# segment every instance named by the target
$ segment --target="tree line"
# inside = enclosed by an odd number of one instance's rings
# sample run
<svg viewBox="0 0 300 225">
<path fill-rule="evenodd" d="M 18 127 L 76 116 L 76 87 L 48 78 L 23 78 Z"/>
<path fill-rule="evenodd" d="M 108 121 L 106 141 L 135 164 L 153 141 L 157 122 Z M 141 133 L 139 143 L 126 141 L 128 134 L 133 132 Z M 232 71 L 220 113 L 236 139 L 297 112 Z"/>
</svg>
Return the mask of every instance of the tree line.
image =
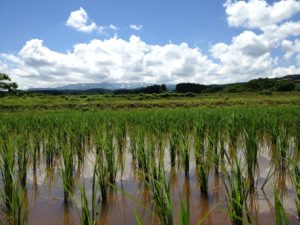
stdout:
<svg viewBox="0 0 300 225">
<path fill-rule="evenodd" d="M 236 83 L 220 85 L 206 85 L 195 83 L 180 83 L 176 85 L 174 92 L 181 93 L 213 93 L 224 92 L 229 93 L 252 92 L 279 92 L 300 91 L 300 75 L 289 75 L 284 77 L 278 78 L 262 78 L 254 79 L 244 83 Z M 106 93 L 112 93 L 117 95 L 132 94 L 157 94 L 169 91 L 164 83 L 160 85 L 157 84 L 139 88 L 133 89 L 120 89 L 116 90 L 96 89 L 86 90 L 82 91 L 74 90 L 67 90 L 63 91 L 59 90 L 41 90 L 37 91 L 38 93 L 55 94 L 74 94 L 89 93 L 93 94 Z M 18 87 L 17 83 L 11 81 L 10 77 L 4 73 L 0 73 L 0 93 L 16 93 Z"/>
</svg>

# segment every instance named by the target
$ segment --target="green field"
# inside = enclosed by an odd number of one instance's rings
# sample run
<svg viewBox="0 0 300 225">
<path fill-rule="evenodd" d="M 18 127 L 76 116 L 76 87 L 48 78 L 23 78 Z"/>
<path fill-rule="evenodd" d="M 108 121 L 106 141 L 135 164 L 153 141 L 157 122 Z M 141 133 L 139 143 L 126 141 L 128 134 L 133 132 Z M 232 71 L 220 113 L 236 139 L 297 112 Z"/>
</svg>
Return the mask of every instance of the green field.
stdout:
<svg viewBox="0 0 300 225">
<path fill-rule="evenodd" d="M 171 94 L 157 95 L 137 95 L 115 96 L 111 95 L 17 96 L 8 96 L 1 98 L 0 126 L 0 223 L 17 225 L 32 224 L 82 224 L 86 225 L 105 224 L 201 224 L 205 222 L 212 224 L 284 224 L 296 224 L 300 213 L 300 166 L 299 162 L 300 140 L 300 97 L 298 93 L 275 93 L 271 95 L 244 93 L 246 94 L 186 95 Z"/>
<path fill-rule="evenodd" d="M 300 105 L 300 92 L 292 92 L 290 93 L 273 93 L 269 94 L 259 93 L 237 93 L 197 94 L 190 93 L 184 94 L 173 93 L 151 94 L 116 95 L 60 95 L 56 96 L 46 95 L 35 95 L 13 96 L 0 97 L 0 110 L 5 111 L 56 110 L 64 110 L 68 109 L 77 110 L 91 110 L 114 109 L 139 108 L 166 108 L 187 107 L 212 106 L 253 105 L 270 105 L 274 106 L 279 105 Z"/>
</svg>

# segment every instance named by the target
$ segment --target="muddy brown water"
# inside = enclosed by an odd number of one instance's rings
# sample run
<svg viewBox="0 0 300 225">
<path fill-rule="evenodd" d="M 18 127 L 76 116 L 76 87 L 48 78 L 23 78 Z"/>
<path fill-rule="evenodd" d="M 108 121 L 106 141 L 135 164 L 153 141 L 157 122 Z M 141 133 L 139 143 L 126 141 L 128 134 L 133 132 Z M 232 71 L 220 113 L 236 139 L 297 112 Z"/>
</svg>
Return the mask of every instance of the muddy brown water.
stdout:
<svg viewBox="0 0 300 225">
<path fill-rule="evenodd" d="M 26 198 L 30 209 L 28 225 L 63 225 L 80 224 L 80 206 L 71 202 L 67 207 L 63 202 L 63 189 L 59 167 L 59 162 L 51 169 L 47 168 L 42 157 L 39 162 L 35 174 L 29 167 L 27 178 L 27 194 Z M 208 196 L 201 194 L 199 185 L 196 176 L 194 163 L 191 163 L 189 179 L 185 177 L 182 169 L 175 168 L 171 169 L 169 161 L 169 155 L 165 153 L 165 165 L 168 178 L 171 180 L 171 194 L 173 201 L 173 217 L 175 224 L 178 224 L 179 193 L 182 193 L 185 200 L 189 192 L 190 203 L 190 208 L 191 224 L 196 224 L 205 218 L 203 224 L 214 225 L 222 225 L 231 224 L 230 219 L 228 215 L 223 183 L 221 176 L 211 172 L 209 178 L 209 192 Z M 98 224 L 105 225 L 132 225 L 137 224 L 134 213 L 134 209 L 140 216 L 144 224 L 152 225 L 159 224 L 155 211 L 151 202 L 151 192 L 143 182 L 136 174 L 132 162 L 131 155 L 127 152 L 125 156 L 124 173 L 118 172 L 116 186 L 115 188 L 111 187 L 109 191 L 108 203 L 105 206 L 99 207 L 99 220 Z M 289 217 L 292 224 L 298 224 L 295 202 L 295 192 L 288 176 L 277 174 L 268 182 L 263 191 L 259 189 L 264 182 L 270 169 L 271 157 L 268 148 L 267 148 L 259 154 L 259 162 L 260 172 L 256 192 L 248 197 L 248 204 L 251 214 L 258 219 L 259 224 L 275 224 L 273 186 L 279 188 L 285 210 L 289 213 Z M 93 168 L 93 157 L 90 153 L 85 160 L 86 163 L 76 171 L 76 188 L 73 194 L 73 198 L 79 200 L 80 196 L 78 188 L 79 184 L 84 184 L 87 190 L 87 195 L 89 199 L 91 195 Z M 193 156 L 190 161 L 193 162 Z"/>
</svg>

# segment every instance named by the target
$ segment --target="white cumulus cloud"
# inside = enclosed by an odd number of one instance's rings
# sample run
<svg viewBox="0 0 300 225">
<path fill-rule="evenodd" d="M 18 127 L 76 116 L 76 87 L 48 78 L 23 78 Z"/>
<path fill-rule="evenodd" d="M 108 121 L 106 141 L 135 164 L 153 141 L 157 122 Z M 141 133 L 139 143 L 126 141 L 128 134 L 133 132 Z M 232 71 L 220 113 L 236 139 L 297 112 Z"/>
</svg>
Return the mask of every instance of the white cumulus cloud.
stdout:
<svg viewBox="0 0 300 225">
<path fill-rule="evenodd" d="M 216 82 L 221 81 L 217 75 L 218 66 L 201 53 L 199 49 L 195 48 L 191 48 L 185 43 L 180 44 L 152 45 L 146 43 L 138 37 L 133 35 L 128 41 L 115 37 L 104 40 L 95 39 L 87 43 L 82 43 L 76 44 L 70 52 L 60 53 L 52 50 L 45 46 L 42 40 L 37 39 L 33 39 L 27 42 L 17 55 L 6 54 L 2 54 L 0 58 L 0 66 L 1 62 L 7 66 L 5 73 L 13 74 L 14 79 L 19 82 L 21 87 L 38 87 L 60 86 L 68 83 L 91 82 L 102 82 L 106 81 L 119 82 L 167 82 L 198 81 L 204 83 Z"/>
<path fill-rule="evenodd" d="M 283 0 L 270 4 L 263 0 L 235 1 L 228 1 L 224 4 L 229 26 L 244 28 L 240 33 L 232 37 L 229 43 L 219 42 L 209 46 L 209 53 L 205 54 L 198 48 L 192 48 L 186 43 L 157 45 L 147 43 L 137 36 L 133 35 L 127 40 L 120 38 L 116 35 L 103 40 L 95 39 L 87 43 L 78 43 L 68 52 L 58 52 L 48 48 L 41 39 L 34 39 L 27 41 L 17 54 L 10 54 L 4 53 L 0 54 L 0 71 L 11 75 L 12 79 L 18 82 L 21 88 L 40 87 L 51 87 L 60 86 L 71 83 L 106 82 L 140 82 L 163 83 L 195 82 L 205 84 L 238 82 L 260 77 L 275 77 L 290 74 L 300 73 L 300 22 L 292 19 L 294 15 L 300 11 L 299 1 L 293 0 Z M 113 31 L 120 29 L 114 25 L 100 26 L 90 20 L 86 12 L 81 7 L 79 10 L 72 12 L 66 24 L 80 31 L 87 32 L 97 31 L 104 33 L 109 29 Z M 142 25 L 131 24 L 130 28 L 134 30 L 142 29 Z"/>
<path fill-rule="evenodd" d="M 88 15 L 84 9 L 80 7 L 80 9 L 78 10 L 72 11 L 69 16 L 69 17 L 66 22 L 66 25 L 75 29 L 82 32 L 86 32 L 88 33 L 93 31 L 97 29 L 97 26 L 95 22 L 90 22 L 89 19 Z"/>
<path fill-rule="evenodd" d="M 143 28 L 143 25 L 137 24 L 131 24 L 130 27 L 130 29 L 134 30 L 139 31 Z"/>
<path fill-rule="evenodd" d="M 227 0 L 225 4 L 224 4 L 227 16 L 227 20 L 230 26 L 238 27 L 255 28 L 260 28 L 271 25 L 280 23 L 290 18 L 297 13 L 300 12 L 300 1 L 296 0 L 283 0 L 275 2 L 271 5 L 265 0 L 259 0 L 237 1 Z"/>
</svg>

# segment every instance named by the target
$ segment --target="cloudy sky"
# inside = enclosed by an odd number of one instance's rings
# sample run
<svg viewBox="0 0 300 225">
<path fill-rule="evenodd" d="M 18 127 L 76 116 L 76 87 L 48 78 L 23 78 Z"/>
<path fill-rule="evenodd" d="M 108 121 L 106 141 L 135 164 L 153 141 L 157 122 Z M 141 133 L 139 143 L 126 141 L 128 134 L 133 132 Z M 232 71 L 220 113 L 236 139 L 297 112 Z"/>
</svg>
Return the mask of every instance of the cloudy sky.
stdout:
<svg viewBox="0 0 300 225">
<path fill-rule="evenodd" d="M 246 0 L 242 1 L 226 0 L 211 0 L 207 1 L 191 0 L 153 0 L 149 1 L 131 0 L 53 0 L 49 1 L 33 0 L 20 1 L 16 0 L 0 0 L 0 72 L 9 74 L 23 89 L 34 87 L 54 87 L 72 83 L 111 82 L 152 82 L 165 83 L 194 82 L 206 84 L 244 81 L 258 77 L 273 77 L 296 73 L 300 73 L 300 0 Z"/>
</svg>

